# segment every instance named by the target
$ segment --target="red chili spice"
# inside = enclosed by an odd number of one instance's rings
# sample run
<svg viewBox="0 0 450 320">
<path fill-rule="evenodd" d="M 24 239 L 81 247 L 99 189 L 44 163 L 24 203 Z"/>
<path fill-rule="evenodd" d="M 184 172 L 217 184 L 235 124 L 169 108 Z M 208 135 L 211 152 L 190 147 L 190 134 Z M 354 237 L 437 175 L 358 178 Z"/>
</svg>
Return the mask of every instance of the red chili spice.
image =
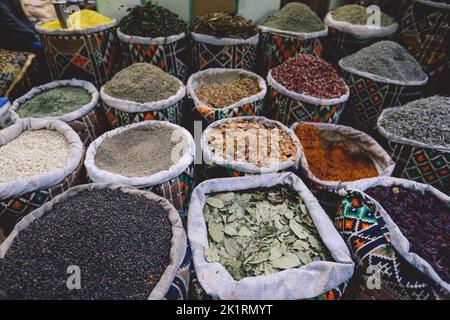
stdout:
<svg viewBox="0 0 450 320">
<path fill-rule="evenodd" d="M 331 99 L 338 98 L 346 93 L 346 84 L 339 76 L 334 68 L 327 62 L 314 56 L 306 54 L 298 54 L 297 56 L 288 60 L 276 68 L 272 70 L 272 78 L 289 90 L 297 93 L 323 99 Z"/>
</svg>

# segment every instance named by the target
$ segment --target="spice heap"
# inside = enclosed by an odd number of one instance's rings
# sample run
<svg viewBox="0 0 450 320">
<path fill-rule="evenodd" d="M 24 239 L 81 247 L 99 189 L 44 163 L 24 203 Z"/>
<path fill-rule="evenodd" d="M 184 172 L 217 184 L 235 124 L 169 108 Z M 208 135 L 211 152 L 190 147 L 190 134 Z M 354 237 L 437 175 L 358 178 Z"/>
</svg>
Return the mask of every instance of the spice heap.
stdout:
<svg viewBox="0 0 450 320">
<path fill-rule="evenodd" d="M 66 87 L 58 87 L 41 93 L 24 103 L 17 111 L 21 118 L 31 117 L 35 118 L 50 117 L 56 117 L 64 115 L 79 109 L 90 102 L 92 98 L 88 91 L 82 88 L 65 86 Z"/>
<path fill-rule="evenodd" d="M 236 121 L 232 120 L 224 124 L 215 128 L 214 133 L 208 136 L 209 150 L 217 156 L 225 157 L 226 159 L 255 164 L 260 167 L 272 163 L 283 162 L 296 157 L 297 149 L 290 136 L 281 128 L 275 125 L 269 126 L 256 121 Z M 218 139 L 215 134 L 220 132 L 222 139 Z M 227 150 L 227 146 L 232 146 L 233 150 Z"/>
<path fill-rule="evenodd" d="M 68 21 L 69 30 L 77 30 L 89 28 L 94 27 L 99 25 L 111 23 L 113 20 L 94 11 L 86 9 L 69 14 Z M 40 28 L 50 30 L 62 29 L 59 20 L 55 20 L 41 25 Z"/>
<path fill-rule="evenodd" d="M 100 169 L 127 177 L 140 177 L 149 176 L 159 172 L 167 170 L 176 163 L 172 161 L 180 159 L 172 159 L 172 149 L 180 142 L 176 130 L 170 127 L 159 125 L 152 126 L 140 126 L 127 130 L 122 133 L 109 138 L 99 145 L 95 157 L 95 165 Z M 171 140 L 174 136 L 174 141 Z"/>
<path fill-rule="evenodd" d="M 318 179 L 326 181 L 333 181 L 348 182 L 362 179 L 375 177 L 379 175 L 373 162 L 367 154 L 357 153 L 352 152 L 345 147 L 334 143 L 327 143 L 321 139 L 319 130 L 315 126 L 311 125 L 302 124 L 296 127 L 295 132 L 301 142 L 308 164 L 310 170 Z"/>
<path fill-rule="evenodd" d="M 449 234 L 450 222 L 449 208 L 447 204 L 437 198 L 428 192 L 424 194 L 399 187 L 376 187 L 366 190 L 366 193 L 379 202 L 410 243 L 411 251 L 417 254 L 428 262 L 442 279 L 448 283 L 450 279 L 450 238 Z"/>
<path fill-rule="evenodd" d="M 358 71 L 368 73 L 376 76 L 395 81 L 409 82 L 412 81 L 420 81 L 425 80 L 426 76 L 418 62 L 400 45 L 392 41 L 380 41 L 353 54 L 342 59 L 341 61 L 342 67 L 354 69 Z"/>
<path fill-rule="evenodd" d="M 310 7 L 302 3 L 292 2 L 283 7 L 281 10 L 277 12 L 266 21 L 263 26 L 286 31 L 295 32 L 309 33 L 323 31 L 325 27 L 321 19 L 310 8 Z"/>
<path fill-rule="evenodd" d="M 136 6 L 132 8 L 128 9 L 129 14 L 120 21 L 120 28 L 123 33 L 129 35 L 154 38 L 161 37 L 167 37 L 180 34 L 187 31 L 188 26 L 179 16 L 171 11 L 151 2 L 150 2 L 142 6 Z"/>
<path fill-rule="evenodd" d="M 209 246 L 205 251 L 205 259 L 211 263 L 217 262 L 223 265 L 236 281 L 246 277 L 272 274 L 287 269 L 297 268 L 315 261 L 331 260 L 328 250 L 324 245 L 313 223 L 308 210 L 303 201 L 296 192 L 289 188 L 280 186 L 275 188 L 243 192 L 214 194 L 207 197 L 204 209 L 204 216 L 208 227 L 209 241 Z"/>
<path fill-rule="evenodd" d="M 332 11 L 331 14 L 333 19 L 338 21 L 347 22 L 354 25 L 367 25 L 371 16 L 374 14 L 370 11 L 368 11 L 368 8 L 360 5 L 354 4 L 349 4 L 351 5 L 346 5 L 338 8 Z M 381 23 L 380 27 L 384 27 L 389 26 L 394 22 L 394 19 L 384 13 L 381 12 Z"/>
<path fill-rule="evenodd" d="M 69 299 L 90 299 L 146 300 L 170 263 L 170 242 L 172 237 L 171 226 L 166 209 L 157 202 L 142 196 L 128 194 L 115 190 L 89 190 L 70 197 L 57 203 L 39 219 L 35 221 L 26 229 L 20 232 L 7 252 L 0 269 L 1 299 Z M 81 269 L 81 290 L 68 290 L 66 281 L 68 277 L 67 268 L 73 264 Z"/>
<path fill-rule="evenodd" d="M 193 27 L 193 32 L 222 38 L 248 39 L 258 34 L 260 29 L 251 21 L 246 19 L 241 16 L 225 12 L 219 12 L 197 17 L 197 20 Z"/>
<path fill-rule="evenodd" d="M 348 92 L 345 82 L 339 76 L 330 64 L 323 60 L 314 56 L 306 54 L 298 54 L 297 56 L 288 60 L 271 71 L 273 79 L 285 87 L 287 90 L 317 98 L 326 99 L 330 99 L 339 98 Z"/>
<path fill-rule="evenodd" d="M 47 173 L 53 170 L 61 169 L 65 168 L 70 149 L 70 143 L 62 134 L 56 131 L 48 130 L 42 130 L 26 131 L 12 141 L 0 147 L 0 183 L 4 183 L 16 180 L 29 178 Z"/>
<path fill-rule="evenodd" d="M 242 77 L 238 79 L 226 82 L 208 84 L 200 86 L 196 91 L 196 95 L 201 102 L 212 108 L 224 108 L 238 102 L 243 99 L 250 97 L 257 94 L 261 91 L 257 80 L 249 77 Z"/>
<path fill-rule="evenodd" d="M 137 102 L 139 103 L 154 102 L 167 99 L 176 94 L 180 88 L 180 83 L 176 79 L 157 67 L 147 63 L 136 63 L 120 71 L 108 82 L 104 85 L 104 91 L 110 96 L 119 99 Z"/>
<path fill-rule="evenodd" d="M 450 97 L 433 96 L 408 103 L 405 106 L 394 109 L 385 116 L 381 122 L 380 126 L 384 128 L 387 132 L 405 138 L 428 144 L 450 148 Z"/>
</svg>

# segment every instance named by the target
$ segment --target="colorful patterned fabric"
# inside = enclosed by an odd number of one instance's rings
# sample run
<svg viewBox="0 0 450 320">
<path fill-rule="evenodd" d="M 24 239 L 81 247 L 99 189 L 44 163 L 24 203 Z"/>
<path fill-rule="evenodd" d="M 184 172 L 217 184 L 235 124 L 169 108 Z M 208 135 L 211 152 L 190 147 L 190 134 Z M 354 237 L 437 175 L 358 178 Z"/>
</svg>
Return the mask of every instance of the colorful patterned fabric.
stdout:
<svg viewBox="0 0 450 320">
<path fill-rule="evenodd" d="M 104 31 L 80 34 L 68 35 L 59 35 L 41 34 L 41 39 L 45 49 L 47 60 L 53 80 L 71 79 L 74 78 L 89 81 L 99 88 L 113 77 L 116 71 L 118 54 L 116 28 L 112 27 Z"/>
<path fill-rule="evenodd" d="M 30 67 L 35 67 L 34 61 L 35 55 L 31 53 L 19 52 L 11 51 L 3 49 L 0 49 L 0 96 L 6 96 L 14 98 L 19 94 L 26 91 L 26 89 L 31 89 L 32 85 L 30 79 L 27 75 Z M 22 85 L 24 87 L 23 80 L 25 80 L 25 84 L 29 83 L 17 93 L 16 89 Z M 13 91 L 16 91 L 14 95 L 12 95 Z"/>
<path fill-rule="evenodd" d="M 262 115 L 264 104 L 264 100 L 260 100 L 231 109 L 213 109 L 209 107 L 205 106 L 198 106 L 194 107 L 194 111 L 208 124 L 210 124 L 216 121 L 227 118 L 239 117 L 244 116 L 258 116 Z"/>
<path fill-rule="evenodd" d="M 185 257 L 167 293 L 166 292 L 165 300 L 187 300 L 189 295 L 190 277 L 190 271 L 191 267 L 192 255 L 191 250 L 188 243 Z"/>
<path fill-rule="evenodd" d="M 6 237 L 11 232 L 16 224 L 25 216 L 60 194 L 75 186 L 83 184 L 87 181 L 87 177 L 84 166 L 84 162 L 82 161 L 75 171 L 58 184 L 46 189 L 38 190 L 15 197 L 10 198 L 0 199 L 0 227 L 4 232 Z"/>
<path fill-rule="evenodd" d="M 323 50 L 323 46 L 321 40 L 318 38 L 303 40 L 292 36 L 267 32 L 262 32 L 260 40 L 260 48 L 259 52 L 261 52 L 259 65 L 259 71 L 261 75 L 266 76 L 270 69 L 272 69 L 278 66 L 290 58 L 295 56 L 298 54 L 310 54 L 319 57 L 321 57 Z"/>
<path fill-rule="evenodd" d="M 90 144 L 92 142 L 106 132 L 103 116 L 104 118 L 104 115 L 100 106 L 101 105 L 97 105 L 92 111 L 80 118 L 75 120 L 68 123 L 80 137 L 85 146 L 88 147 Z"/>
<path fill-rule="evenodd" d="M 267 112 L 270 114 L 270 118 L 278 121 L 289 127 L 293 125 L 294 123 L 302 121 L 308 122 L 331 123 L 337 123 L 341 114 L 343 111 L 346 103 L 328 106 L 321 106 L 309 104 L 295 100 L 285 95 L 280 93 L 271 87 L 269 90 L 269 98 L 270 100 Z"/>
<path fill-rule="evenodd" d="M 193 51 L 194 67 L 196 71 L 212 68 L 220 68 L 243 69 L 254 72 L 256 69 L 257 45 L 246 44 L 242 45 L 218 46 L 208 44 L 197 41 L 193 41 Z"/>
<path fill-rule="evenodd" d="M 358 192 L 351 192 L 343 199 L 335 221 L 335 226 L 346 242 L 358 266 L 358 273 L 363 276 L 363 280 L 367 283 L 368 278 L 367 271 L 371 267 L 378 271 L 381 277 L 380 281 L 381 289 L 370 289 L 366 286 L 359 289 L 366 291 L 367 296 L 375 296 L 382 299 L 395 299 L 418 300 L 437 299 L 442 293 L 432 280 L 427 277 L 403 258 L 397 251 L 390 241 L 390 234 L 383 219 L 374 203 L 364 195 Z"/>
<path fill-rule="evenodd" d="M 450 153 L 446 153 L 431 149 L 415 147 L 409 145 L 405 145 L 388 141 L 388 151 L 396 164 L 393 176 L 431 185 L 441 191 L 450 196 Z"/>
<path fill-rule="evenodd" d="M 124 126 L 135 123 L 151 120 L 167 121 L 172 123 L 182 125 L 182 109 L 184 100 L 183 99 L 175 104 L 167 107 L 163 109 L 157 111 L 141 112 L 138 113 L 134 112 L 126 112 L 110 107 L 104 102 L 103 106 L 105 110 L 107 120 L 112 127 L 116 128 Z"/>
<path fill-rule="evenodd" d="M 186 38 L 184 38 L 169 44 L 159 45 L 152 45 L 133 43 L 128 43 L 121 40 L 121 45 L 122 51 L 125 61 L 125 66 L 129 66 L 138 62 L 146 62 L 157 66 L 185 83 L 190 75 L 189 67 L 187 63 L 188 59 L 187 54 L 187 42 Z"/>
</svg>

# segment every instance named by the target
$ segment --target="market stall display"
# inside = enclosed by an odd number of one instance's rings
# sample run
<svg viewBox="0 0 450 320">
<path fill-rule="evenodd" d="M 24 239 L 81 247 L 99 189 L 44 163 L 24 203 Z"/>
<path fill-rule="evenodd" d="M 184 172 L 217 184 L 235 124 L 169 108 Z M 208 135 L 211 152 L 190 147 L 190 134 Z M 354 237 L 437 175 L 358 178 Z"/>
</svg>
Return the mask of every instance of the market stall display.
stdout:
<svg viewBox="0 0 450 320">
<path fill-rule="evenodd" d="M 194 170 L 195 144 L 193 139 L 189 132 L 178 126 L 167 122 L 157 121 L 146 121 L 140 123 L 129 125 L 106 133 L 92 143 L 87 150 L 85 165 L 90 179 L 97 183 L 117 183 L 131 186 L 144 190 L 152 191 L 168 199 L 175 207 L 185 221 L 195 177 Z"/>
<path fill-rule="evenodd" d="M 322 55 L 324 47 L 324 38 L 328 33 L 328 27 L 324 25 L 321 19 L 306 5 L 302 3 L 293 2 L 288 4 L 268 18 L 259 28 L 261 32 L 260 49 L 263 53 L 259 57 L 259 66 L 258 71 L 261 75 L 266 76 L 269 70 L 276 67 L 288 59 L 300 53 L 311 54 L 319 57 Z"/>
<path fill-rule="evenodd" d="M 288 126 L 299 121 L 309 121 L 331 123 L 337 122 L 344 109 L 347 100 L 349 96 L 349 88 L 329 63 L 312 55 L 300 54 L 295 57 L 288 60 L 279 66 L 271 70 L 267 78 L 267 82 L 270 87 L 266 114 Z"/>
<path fill-rule="evenodd" d="M 198 72 L 192 75 L 187 84 L 187 92 L 193 103 L 193 108 L 201 117 L 208 124 L 218 120 L 240 116 L 246 116 L 261 115 L 263 111 L 264 99 L 267 92 L 267 87 L 264 79 L 253 73 L 242 69 L 230 69 L 212 68 L 207 70 Z"/>
<path fill-rule="evenodd" d="M 119 72 L 101 88 L 100 93 L 107 119 L 111 126 L 115 128 L 138 122 L 149 120 L 157 120 L 168 121 L 177 124 L 181 124 L 182 120 L 182 109 L 184 98 L 186 94 L 186 89 L 184 85 L 181 81 L 165 72 L 159 68 L 148 63 L 135 63 Z"/>
<path fill-rule="evenodd" d="M 53 119 L 60 120 L 69 124 L 78 134 L 86 147 L 106 130 L 105 125 L 104 112 L 100 105 L 98 90 L 91 83 L 80 80 L 73 79 L 71 80 L 62 80 L 56 81 L 34 88 L 23 96 L 15 100 L 11 108 L 13 122 L 25 118 Z"/>
<path fill-rule="evenodd" d="M 192 28 L 191 36 L 193 41 L 193 55 L 194 71 L 203 70 L 211 68 L 224 68 L 243 69 L 251 71 L 256 71 L 257 48 L 259 41 L 259 32 L 258 28 L 253 22 L 238 15 L 222 12 L 219 12 L 198 17 Z"/>
<path fill-rule="evenodd" d="M 183 283 L 183 274 L 186 268 L 183 264 L 187 246 L 187 238 L 180 218 L 175 209 L 164 199 L 150 193 L 119 185 L 90 184 L 73 188 L 33 212 L 20 222 L 0 248 L 0 261 L 2 265 L 0 299 L 112 299 L 141 300 L 173 299 L 184 298 L 179 292 L 187 292 L 187 284 Z M 71 290 L 67 283 L 60 279 L 66 279 L 68 266 L 78 267 L 82 271 L 83 284 L 79 290 Z"/>
<path fill-rule="evenodd" d="M 299 178 L 291 173 L 210 180 L 202 183 L 194 191 L 188 219 L 188 236 L 192 248 L 195 270 L 200 284 L 206 294 L 215 299 L 269 299 L 273 300 L 316 299 L 336 299 L 340 297 L 353 273 L 354 265 L 344 242 L 317 201 Z M 267 245 L 255 250 L 246 250 L 247 246 L 257 246 L 256 235 Z M 272 238 L 282 229 L 285 237 Z M 246 223 L 234 226 L 234 222 L 238 222 L 243 216 Z M 245 256 L 244 260 L 234 256 L 238 251 Z M 227 219 L 219 219 L 220 214 L 224 214 Z M 278 209 L 267 211 L 272 206 Z"/>
<path fill-rule="evenodd" d="M 404 178 L 431 185 L 445 193 L 450 194 L 450 97 L 433 96 L 408 103 L 401 107 L 385 109 L 378 119 L 378 130 L 380 134 L 387 142 L 390 153 L 396 162 L 396 167 L 394 171 L 394 176 Z"/>
<path fill-rule="evenodd" d="M 184 82 L 188 79 L 191 67 L 188 60 L 187 37 L 188 26 L 178 15 L 152 2 L 149 2 L 143 6 L 137 6 L 129 10 L 129 13 L 121 21 L 117 31 L 125 61 L 126 66 L 139 62 L 147 62 L 155 65 Z"/>
<path fill-rule="evenodd" d="M 0 131 L 0 228 L 8 235 L 20 219 L 35 209 L 41 206 L 69 188 L 84 182 L 85 176 L 83 164 L 84 147 L 78 135 L 66 123 L 56 120 L 25 119 Z"/>
</svg>

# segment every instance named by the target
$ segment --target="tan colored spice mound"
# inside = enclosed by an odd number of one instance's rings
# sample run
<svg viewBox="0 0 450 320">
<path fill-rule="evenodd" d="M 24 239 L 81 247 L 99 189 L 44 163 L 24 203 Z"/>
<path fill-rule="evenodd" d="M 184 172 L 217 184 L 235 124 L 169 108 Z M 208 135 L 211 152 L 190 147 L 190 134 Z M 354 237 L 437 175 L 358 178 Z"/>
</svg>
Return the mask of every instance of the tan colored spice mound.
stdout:
<svg viewBox="0 0 450 320">
<path fill-rule="evenodd" d="M 311 125 L 301 125 L 296 128 L 295 132 L 299 139 L 302 145 L 308 162 L 309 168 L 314 175 L 321 180 L 328 181 L 340 181 L 345 182 L 354 181 L 366 178 L 377 177 L 378 173 L 375 166 L 369 156 L 364 154 L 358 154 L 352 153 L 343 146 L 337 145 L 324 146 L 320 139 L 319 130 L 315 127 Z"/>
<path fill-rule="evenodd" d="M 27 131 L 23 133 L 16 139 L 0 147 L 0 183 L 4 183 L 16 180 L 29 178 L 47 173 L 53 170 L 65 168 L 70 149 L 70 143 L 60 132 L 44 129 L 43 130 Z"/>
<path fill-rule="evenodd" d="M 245 98 L 258 94 L 261 90 L 257 80 L 248 77 L 244 77 L 239 79 L 227 82 L 210 84 L 201 86 L 196 90 L 196 94 L 200 101 L 210 107 L 219 109 L 227 107 Z"/>
</svg>

